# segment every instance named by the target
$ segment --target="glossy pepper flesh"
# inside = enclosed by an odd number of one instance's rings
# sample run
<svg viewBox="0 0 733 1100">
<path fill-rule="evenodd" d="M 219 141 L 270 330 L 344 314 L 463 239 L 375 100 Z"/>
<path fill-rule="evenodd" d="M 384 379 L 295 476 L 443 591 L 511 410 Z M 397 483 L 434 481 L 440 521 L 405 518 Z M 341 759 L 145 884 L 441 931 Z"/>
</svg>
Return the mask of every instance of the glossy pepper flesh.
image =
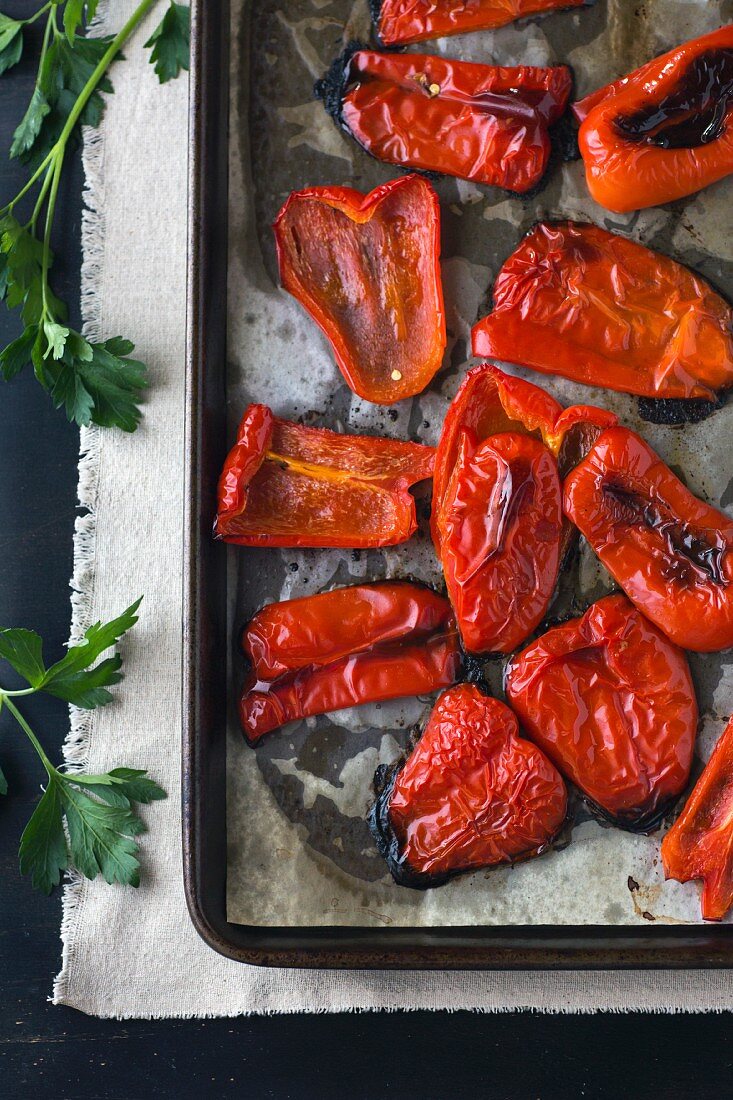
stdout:
<svg viewBox="0 0 733 1100">
<path fill-rule="evenodd" d="M 463 684 L 445 691 L 436 703 L 425 729 L 405 761 L 395 768 L 378 772 L 374 780 L 379 792 L 369 818 L 370 828 L 393 876 L 399 884 L 423 889 L 439 885 L 460 872 L 526 859 L 545 850 L 562 827 L 567 813 L 567 793 L 561 776 L 540 749 L 520 737 L 517 720 L 506 705 L 483 694 L 475 685 Z"/>
<path fill-rule="evenodd" d="M 215 536 L 228 542 L 251 546 L 312 547 L 374 547 L 399 543 L 409 538 L 417 527 L 414 500 L 408 490 L 411 485 L 432 476 L 434 449 L 417 444 L 369 436 L 349 436 L 323 429 L 306 427 L 275 417 L 266 405 L 250 405 L 244 413 L 236 443 L 226 460 L 219 484 Z"/>
<path fill-rule="evenodd" d="M 669 202 L 688 196 L 733 172 L 733 24 L 683 44 L 656 58 L 629 75 L 597 91 L 575 105 L 576 116 L 580 120 L 579 147 L 585 164 L 587 185 L 594 199 L 607 209 L 621 213 Z"/>
<path fill-rule="evenodd" d="M 456 627 L 448 601 L 422 586 L 396 580 L 348 587 L 266 606 L 252 618 L 243 635 L 242 646 L 252 668 L 240 699 L 239 714 L 243 732 L 250 743 L 287 722 L 367 702 L 376 702 L 408 695 L 422 695 L 454 683 L 460 672 L 461 658 Z"/>
<path fill-rule="evenodd" d="M 593 604 L 583 616 L 552 629 L 520 653 L 509 667 L 506 685 L 507 697 L 530 737 L 546 752 L 563 774 L 578 786 L 588 800 L 616 825 L 644 831 L 654 826 L 670 801 L 684 789 L 689 776 L 697 724 L 697 706 L 686 655 L 640 614 L 624 595 L 612 595 Z"/>
<path fill-rule="evenodd" d="M 537 224 L 503 265 L 493 288 L 493 312 L 475 325 L 472 334 L 473 353 L 516 363 L 583 383 L 654 398 L 702 398 L 715 401 L 718 393 L 733 385 L 733 309 L 701 279 L 677 262 L 594 225 L 568 222 Z"/>
<path fill-rule="evenodd" d="M 558 459 L 562 472 L 566 472 L 584 453 L 602 430 L 618 423 L 614 413 L 590 405 L 574 406 L 565 409 L 548 393 L 540 387 L 504 372 L 492 364 L 481 364 L 468 371 L 447 412 L 435 458 L 433 489 L 432 533 L 436 548 L 440 551 L 440 532 L 438 526 L 440 503 L 444 498 L 456 464 L 463 437 L 467 435 L 479 442 L 505 431 L 530 435 L 542 441 Z"/>
<path fill-rule="evenodd" d="M 583 6 L 593 0 L 370 0 L 378 36 L 385 46 L 405 45 L 433 38 L 499 27 L 528 16 L 560 9 L 568 9 Z"/>
<path fill-rule="evenodd" d="M 338 60 L 316 90 L 338 121 L 362 147 L 378 159 L 391 163 L 450 175 L 519 192 L 526 192 L 538 184 L 546 169 L 550 151 L 548 127 L 564 113 L 573 83 L 567 66 L 548 68 L 520 67 L 508 68 L 448 60 L 438 56 L 386 53 L 361 49 Z"/>
<path fill-rule="evenodd" d="M 328 338 L 339 367 L 351 389 L 364 399 L 388 405 L 421 392 L 440 368 L 446 344 L 445 318 L 440 271 L 440 211 L 437 195 L 428 180 L 412 175 L 393 180 L 367 194 L 345 187 L 316 187 L 291 193 L 273 225 L 282 285 L 303 305 Z"/>
<path fill-rule="evenodd" d="M 662 841 L 661 852 L 665 876 L 683 882 L 702 878 L 701 912 L 704 920 L 721 921 L 733 904 L 733 719 L 731 719 L 717 743 L 681 814 Z"/>
<path fill-rule="evenodd" d="M 703 652 L 720 650 L 733 646 L 733 519 L 693 495 L 639 435 L 619 426 L 602 433 L 585 458 L 566 479 L 564 490 L 564 510 L 635 605 L 680 647 Z"/>
<path fill-rule="evenodd" d="M 480 443 L 464 433 L 452 477 L 437 510 L 441 560 L 449 594 L 466 648 L 473 653 L 508 653 L 521 644 L 545 615 L 555 588 L 560 563 L 562 520 L 561 489 L 556 460 L 544 444 L 530 436 L 511 432 L 494 435 Z"/>
<path fill-rule="evenodd" d="M 486 363 L 469 371 L 446 415 L 436 457 L 431 525 L 433 538 L 466 647 L 473 652 L 509 652 L 526 638 L 546 613 L 555 588 L 560 563 L 573 537 L 573 528 L 562 517 L 559 474 L 577 462 L 603 428 L 617 423 L 614 414 L 588 406 L 575 406 L 565 410 L 542 389 Z"/>
</svg>

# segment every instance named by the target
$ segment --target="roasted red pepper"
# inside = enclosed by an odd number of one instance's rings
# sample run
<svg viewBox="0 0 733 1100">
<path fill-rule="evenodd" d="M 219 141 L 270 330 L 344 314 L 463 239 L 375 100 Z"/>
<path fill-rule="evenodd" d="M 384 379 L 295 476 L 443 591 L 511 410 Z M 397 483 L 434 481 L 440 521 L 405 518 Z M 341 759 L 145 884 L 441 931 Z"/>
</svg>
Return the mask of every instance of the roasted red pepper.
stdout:
<svg viewBox="0 0 733 1100">
<path fill-rule="evenodd" d="M 602 428 L 616 422 L 615 415 L 587 406 L 564 410 L 546 391 L 486 364 L 469 371 L 447 413 L 436 457 L 431 527 L 465 646 L 472 653 L 509 652 L 524 640 L 546 613 L 556 584 L 560 561 L 572 529 L 563 525 L 558 459 L 571 466 Z"/>
<path fill-rule="evenodd" d="M 473 326 L 473 353 L 519 364 L 584 383 L 655 398 L 703 398 L 714 401 L 718 393 L 733 385 L 733 309 L 704 282 L 683 266 L 632 241 L 593 225 L 568 222 L 536 225 L 502 267 L 493 288 L 493 312 Z"/>
<path fill-rule="evenodd" d="M 437 172 L 524 193 L 538 184 L 546 169 L 550 151 L 548 127 L 563 114 L 570 94 L 572 80 L 569 68 L 496 67 L 416 54 L 381 53 L 362 49 L 337 61 L 326 78 L 315 87 L 338 122 L 373 156 L 389 163 Z"/>
<path fill-rule="evenodd" d="M 585 452 L 600 431 L 617 423 L 616 414 L 593 406 L 574 406 L 564 409 L 553 397 L 540 387 L 509 374 L 490 364 L 482 364 L 468 371 L 446 414 L 435 460 L 433 499 L 438 504 L 444 497 L 456 463 L 463 435 L 467 433 L 477 441 L 505 432 L 520 432 L 542 440 L 559 459 L 561 471 L 566 472 Z M 434 506 L 432 524 L 433 537 L 438 549 L 440 538 L 437 523 L 438 512 Z"/>
<path fill-rule="evenodd" d="M 390 181 L 366 195 L 347 187 L 316 187 L 292 193 L 273 223 L 282 285 L 302 304 L 329 339 L 338 365 L 351 389 L 366 400 L 387 405 L 422 392 L 441 365 L 446 344 L 445 318 L 440 272 L 440 212 L 437 194 L 426 179 L 413 175 Z"/>
<path fill-rule="evenodd" d="M 689 775 L 697 724 L 697 705 L 686 656 L 636 610 L 625 596 L 615 595 L 599 600 L 582 616 L 550 630 L 520 653 L 508 670 L 506 694 L 528 734 L 602 814 L 624 828 L 649 830 L 658 820 L 668 803 L 684 789 Z"/>
<path fill-rule="evenodd" d="M 555 589 L 560 563 L 562 520 L 561 488 L 556 460 L 542 442 L 527 435 L 503 432 L 479 443 L 464 432 L 451 480 L 437 510 L 441 563 L 465 647 L 472 653 L 509 653 L 521 643 L 539 623 L 546 612 Z"/>
<path fill-rule="evenodd" d="M 705 920 L 720 921 L 733 905 L 733 719 L 731 719 L 716 745 L 681 814 L 662 841 L 661 852 L 665 876 L 683 882 L 702 878 L 701 912 Z"/>
<path fill-rule="evenodd" d="M 448 602 L 426 587 L 399 581 L 387 581 L 332 590 L 326 593 L 268 605 L 255 615 L 244 632 L 242 644 L 252 670 L 238 705 L 242 730 L 250 743 L 287 722 L 359 704 L 404 696 L 425 694 L 456 682 L 462 661 L 455 623 Z"/>
<path fill-rule="evenodd" d="M 605 430 L 583 460 L 567 478 L 564 489 L 564 510 L 635 605 L 680 647 L 704 652 L 719 650 L 733 646 L 733 519 L 694 496 L 641 438 L 623 427 Z"/>
<path fill-rule="evenodd" d="M 545 850 L 565 822 L 568 795 L 561 777 L 545 755 L 534 745 L 520 737 L 516 718 L 504 704 L 481 693 L 475 685 L 463 684 L 443 692 L 436 703 L 425 729 L 406 760 L 393 769 L 380 769 L 374 779 L 378 795 L 369 817 L 370 828 L 393 876 L 399 884 L 423 889 L 439 885 L 455 874 L 479 868 L 527 859 Z"/>
<path fill-rule="evenodd" d="M 219 503 L 214 535 L 224 541 L 251 546 L 371 548 L 399 543 L 408 539 L 417 527 L 414 499 L 408 491 L 411 485 L 432 476 L 434 449 L 417 444 L 369 436 L 349 436 L 323 429 L 306 427 L 275 417 L 266 405 L 250 405 L 244 413 L 236 443 L 226 461 L 219 483 Z"/>
<path fill-rule="evenodd" d="M 499 27 L 528 16 L 555 10 L 575 8 L 585 5 L 593 0 L 370 0 L 379 39 L 386 46 L 405 45 L 433 38 Z"/>
<path fill-rule="evenodd" d="M 580 122 L 579 145 L 585 163 L 587 184 L 594 199 L 606 208 L 621 213 L 665 203 L 690 195 L 733 172 L 733 24 L 674 48 L 629 75 L 597 91 L 574 106 Z"/>
</svg>

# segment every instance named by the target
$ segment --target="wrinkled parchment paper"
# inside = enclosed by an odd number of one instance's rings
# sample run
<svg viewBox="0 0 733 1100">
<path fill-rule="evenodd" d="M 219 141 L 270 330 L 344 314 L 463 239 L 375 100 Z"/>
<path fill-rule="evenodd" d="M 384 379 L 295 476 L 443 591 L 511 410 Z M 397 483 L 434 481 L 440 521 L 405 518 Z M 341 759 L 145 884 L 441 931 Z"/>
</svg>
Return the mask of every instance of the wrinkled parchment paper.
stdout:
<svg viewBox="0 0 733 1100">
<path fill-rule="evenodd" d="M 438 180 L 443 216 L 443 274 L 450 339 L 443 368 L 425 394 L 387 410 L 354 397 L 343 381 L 316 326 L 278 284 L 270 223 L 291 190 L 318 184 L 350 184 L 365 192 L 395 175 L 339 132 L 311 94 L 312 85 L 348 40 L 365 40 L 370 30 L 365 0 L 238 0 L 233 13 L 229 299 L 229 439 L 248 401 L 267 402 L 278 414 L 352 432 L 369 432 L 435 444 L 448 403 L 465 373 L 471 324 L 486 311 L 488 289 L 502 262 L 534 221 L 547 216 L 593 220 L 691 265 L 725 293 L 733 294 L 733 185 L 727 180 L 686 201 L 625 216 L 610 214 L 590 201 L 580 162 L 552 164 L 543 191 L 528 200 L 456 180 Z M 581 808 L 568 846 L 519 866 L 475 873 L 425 893 L 394 886 L 364 824 L 374 769 L 400 755 L 412 725 L 426 716 L 431 700 L 413 699 L 367 706 L 305 721 L 269 735 L 254 752 L 239 734 L 234 707 L 244 669 L 235 644 L 240 628 L 263 602 L 314 593 L 347 582 L 411 575 L 439 586 L 439 570 L 425 526 L 408 544 L 380 551 L 230 549 L 231 710 L 228 764 L 228 917 L 233 922 L 266 925 L 449 925 L 682 923 L 699 921 L 698 886 L 664 882 L 659 857 L 659 836 L 643 837 L 601 827 Z M 715 28 L 733 16 L 731 1 L 687 0 L 599 0 L 593 8 L 563 12 L 489 32 L 440 40 L 416 48 L 457 58 L 503 64 L 568 62 L 573 67 L 580 96 L 676 44 Z M 517 370 L 549 390 L 563 403 L 592 402 L 613 408 L 630 428 L 641 431 L 695 493 L 730 510 L 733 500 L 730 446 L 733 404 L 699 425 L 673 429 L 640 422 L 635 399 Z M 691 657 L 702 717 L 694 775 L 698 775 L 733 706 L 733 668 L 730 654 Z M 609 579 L 585 546 L 563 579 L 551 615 L 567 611 L 574 592 L 583 605 L 610 591 Z M 500 692 L 500 668 L 492 667 L 493 685 Z"/>
</svg>

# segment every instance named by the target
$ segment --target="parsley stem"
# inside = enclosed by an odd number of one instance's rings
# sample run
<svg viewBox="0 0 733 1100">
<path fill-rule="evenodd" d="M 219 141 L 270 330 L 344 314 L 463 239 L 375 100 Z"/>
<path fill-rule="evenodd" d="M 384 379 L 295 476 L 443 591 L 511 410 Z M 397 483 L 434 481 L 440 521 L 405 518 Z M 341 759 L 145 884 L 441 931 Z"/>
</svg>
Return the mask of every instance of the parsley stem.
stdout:
<svg viewBox="0 0 733 1100">
<path fill-rule="evenodd" d="M 23 716 L 6 692 L 2 693 L 4 703 L 7 708 L 13 715 L 32 743 L 50 778 L 56 774 L 56 770 L 45 753 L 40 743 L 33 732 L 31 728 Z"/>
<path fill-rule="evenodd" d="M 24 25 L 30 25 L 37 21 L 41 16 L 53 6 L 53 0 L 50 0 L 45 4 L 33 15 L 22 21 Z"/>
<path fill-rule="evenodd" d="M 114 38 L 98 63 L 78 97 L 69 115 L 54 149 L 64 148 L 87 103 L 118 52 L 157 0 L 143 0 Z"/>
<path fill-rule="evenodd" d="M 46 215 L 46 220 L 43 244 L 42 271 L 42 296 L 44 317 L 48 315 L 47 299 L 48 281 L 48 274 L 51 253 L 50 244 L 53 221 L 64 159 L 64 147 L 56 149 L 55 160 L 51 174 L 52 180 Z M 34 211 L 34 220 L 36 215 Z"/>
</svg>

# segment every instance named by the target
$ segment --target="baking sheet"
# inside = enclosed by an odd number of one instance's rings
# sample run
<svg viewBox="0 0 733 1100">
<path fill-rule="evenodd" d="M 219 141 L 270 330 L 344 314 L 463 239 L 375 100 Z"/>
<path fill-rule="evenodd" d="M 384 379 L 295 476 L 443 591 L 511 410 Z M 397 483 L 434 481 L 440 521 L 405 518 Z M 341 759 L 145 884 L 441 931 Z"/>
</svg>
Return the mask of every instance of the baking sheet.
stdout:
<svg viewBox="0 0 733 1100">
<path fill-rule="evenodd" d="M 374 407 L 352 395 L 335 366 L 325 339 L 297 303 L 279 288 L 270 223 L 290 191 L 309 185 L 349 184 L 366 191 L 396 175 L 335 128 L 311 93 L 312 85 L 346 42 L 369 34 L 367 0 L 239 0 L 233 4 L 228 369 L 229 439 L 248 401 L 267 402 L 280 415 L 337 428 L 436 443 L 445 411 L 465 372 L 471 324 L 486 311 L 489 287 L 502 262 L 531 224 L 543 217 L 591 220 L 686 262 L 729 296 L 733 293 L 733 215 L 729 180 L 688 200 L 629 215 L 610 215 L 588 198 L 580 162 L 552 164 L 544 190 L 528 200 L 447 178 L 436 182 L 443 209 L 443 275 L 449 335 L 445 364 L 425 394 L 390 409 Z M 438 586 L 442 579 L 428 536 L 425 507 L 420 531 L 408 544 L 380 551 L 229 549 L 231 663 L 227 795 L 228 849 L 227 919 L 252 925 L 464 925 L 697 923 L 699 918 L 698 886 L 664 882 L 659 859 L 659 832 L 648 839 L 599 826 L 581 806 L 567 847 L 518 866 L 476 873 L 423 893 L 394 886 L 364 824 L 375 767 L 399 757 L 413 725 L 429 713 L 431 699 L 412 699 L 366 706 L 294 724 L 265 738 L 255 752 L 243 742 L 233 709 L 244 668 L 235 644 L 241 626 L 264 601 L 294 597 L 361 580 L 413 576 Z M 438 40 L 414 49 L 489 63 L 570 63 L 580 96 L 677 43 L 715 28 L 730 17 L 730 3 L 701 0 L 599 0 L 594 7 L 549 16 L 490 32 Z M 593 402 L 612 408 L 628 426 L 642 433 L 696 494 L 733 512 L 733 482 L 730 455 L 733 404 L 696 427 L 672 428 L 641 423 L 634 399 L 514 369 L 552 392 L 562 403 Z M 702 714 L 694 774 L 698 774 L 733 707 L 733 653 L 690 657 Z M 611 589 L 608 577 L 585 546 L 564 577 L 550 615 L 569 611 L 573 595 L 585 605 Z M 492 665 L 493 687 L 500 692 L 500 668 Z"/>
</svg>

